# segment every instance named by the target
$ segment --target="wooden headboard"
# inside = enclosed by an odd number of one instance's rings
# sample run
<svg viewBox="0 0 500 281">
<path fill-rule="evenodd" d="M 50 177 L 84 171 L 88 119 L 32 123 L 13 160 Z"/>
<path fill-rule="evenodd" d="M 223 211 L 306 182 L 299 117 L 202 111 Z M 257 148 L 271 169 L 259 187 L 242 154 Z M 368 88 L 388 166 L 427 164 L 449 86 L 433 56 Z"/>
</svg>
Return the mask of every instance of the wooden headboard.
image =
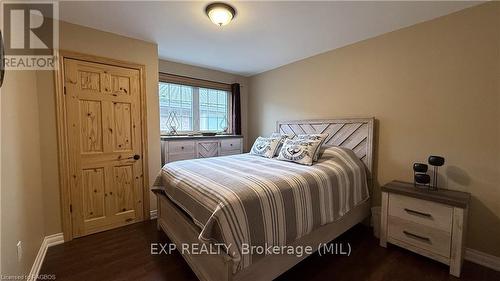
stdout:
<svg viewBox="0 0 500 281">
<path fill-rule="evenodd" d="M 347 119 L 310 120 L 278 121 L 276 131 L 282 133 L 295 136 L 301 134 L 325 133 L 330 134 L 324 144 L 334 145 L 348 148 L 353 150 L 356 154 L 365 164 L 368 170 L 368 177 L 372 179 L 374 139 L 373 137 L 374 125 L 374 118 L 351 118 Z"/>
</svg>

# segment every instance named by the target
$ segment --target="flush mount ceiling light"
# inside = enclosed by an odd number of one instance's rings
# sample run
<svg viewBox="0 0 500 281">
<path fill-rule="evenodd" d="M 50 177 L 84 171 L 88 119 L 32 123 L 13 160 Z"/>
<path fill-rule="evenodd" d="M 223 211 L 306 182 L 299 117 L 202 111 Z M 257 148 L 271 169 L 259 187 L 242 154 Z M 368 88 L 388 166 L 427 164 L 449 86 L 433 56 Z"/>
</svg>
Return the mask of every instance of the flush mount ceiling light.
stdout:
<svg viewBox="0 0 500 281">
<path fill-rule="evenodd" d="M 234 17 L 236 14 L 236 10 L 231 6 L 227 4 L 219 2 L 209 4 L 206 8 L 205 11 L 207 15 L 213 23 L 219 26 L 223 26 L 228 24 Z"/>
</svg>

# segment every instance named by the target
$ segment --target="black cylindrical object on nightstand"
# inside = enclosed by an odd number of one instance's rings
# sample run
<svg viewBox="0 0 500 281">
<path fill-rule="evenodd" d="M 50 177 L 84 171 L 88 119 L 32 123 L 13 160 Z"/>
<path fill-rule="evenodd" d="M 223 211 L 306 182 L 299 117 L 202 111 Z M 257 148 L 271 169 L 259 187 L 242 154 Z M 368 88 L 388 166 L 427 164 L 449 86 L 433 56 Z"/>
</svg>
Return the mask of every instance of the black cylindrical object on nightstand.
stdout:
<svg viewBox="0 0 500 281">
<path fill-rule="evenodd" d="M 422 173 L 426 173 L 428 169 L 428 165 L 427 164 L 419 163 L 415 163 L 414 162 L 413 167 L 414 172 Z"/>
<path fill-rule="evenodd" d="M 433 166 L 433 176 L 432 189 L 437 190 L 438 188 L 438 167 L 444 165 L 445 161 L 445 159 L 444 157 L 431 155 L 428 159 L 428 163 Z"/>
<path fill-rule="evenodd" d="M 417 185 L 429 185 L 430 181 L 430 177 L 427 173 L 428 169 L 428 165 L 427 164 L 419 163 L 415 163 L 413 164 L 414 178 L 414 186 L 417 187 Z"/>
<path fill-rule="evenodd" d="M 416 173 L 414 176 L 415 183 L 417 184 L 424 185 L 428 185 L 430 182 L 430 176 L 427 174 L 420 173 Z"/>
</svg>

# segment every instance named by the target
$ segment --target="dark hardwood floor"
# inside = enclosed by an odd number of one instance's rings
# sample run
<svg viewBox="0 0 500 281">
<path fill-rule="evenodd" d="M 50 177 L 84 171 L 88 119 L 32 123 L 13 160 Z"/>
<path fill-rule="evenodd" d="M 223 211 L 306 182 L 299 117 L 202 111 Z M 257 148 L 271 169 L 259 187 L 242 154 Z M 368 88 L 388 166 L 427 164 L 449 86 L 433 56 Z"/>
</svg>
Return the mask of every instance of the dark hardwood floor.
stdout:
<svg viewBox="0 0 500 281">
<path fill-rule="evenodd" d="M 168 239 L 163 232 L 156 231 L 156 221 L 148 221 L 85 237 L 76 239 L 70 242 L 49 248 L 40 274 L 54 274 L 56 280 L 97 281 L 128 280 L 181 280 L 198 280 L 178 252 L 171 255 L 150 255 L 150 243 L 167 243 Z M 464 263 L 462 277 L 458 279 L 448 274 L 448 267 L 439 263 L 391 245 L 386 249 L 378 246 L 378 240 L 373 237 L 369 228 L 359 225 L 350 230 L 336 240 L 336 243 L 349 243 L 352 247 L 352 252 L 350 256 L 333 255 L 321 256 L 314 254 L 278 278 L 278 280 L 332 280 L 341 281 L 345 280 L 388 281 L 421 281 L 425 280 L 434 281 L 448 280 L 479 281 L 500 280 L 500 273 L 469 262 Z"/>
</svg>

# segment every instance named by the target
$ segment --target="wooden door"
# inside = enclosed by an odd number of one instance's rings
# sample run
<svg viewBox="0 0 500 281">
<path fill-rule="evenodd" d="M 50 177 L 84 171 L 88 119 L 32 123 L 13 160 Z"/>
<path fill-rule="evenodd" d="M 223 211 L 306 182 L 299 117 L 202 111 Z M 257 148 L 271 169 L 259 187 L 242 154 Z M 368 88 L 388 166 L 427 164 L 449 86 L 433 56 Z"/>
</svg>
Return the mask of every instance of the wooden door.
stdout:
<svg viewBox="0 0 500 281">
<path fill-rule="evenodd" d="M 121 226 L 143 220 L 143 152 L 141 138 L 141 116 L 140 73 L 137 69 L 133 69 L 65 58 L 64 63 L 64 79 L 65 93 L 69 176 L 70 207 L 73 238 Z"/>
</svg>

